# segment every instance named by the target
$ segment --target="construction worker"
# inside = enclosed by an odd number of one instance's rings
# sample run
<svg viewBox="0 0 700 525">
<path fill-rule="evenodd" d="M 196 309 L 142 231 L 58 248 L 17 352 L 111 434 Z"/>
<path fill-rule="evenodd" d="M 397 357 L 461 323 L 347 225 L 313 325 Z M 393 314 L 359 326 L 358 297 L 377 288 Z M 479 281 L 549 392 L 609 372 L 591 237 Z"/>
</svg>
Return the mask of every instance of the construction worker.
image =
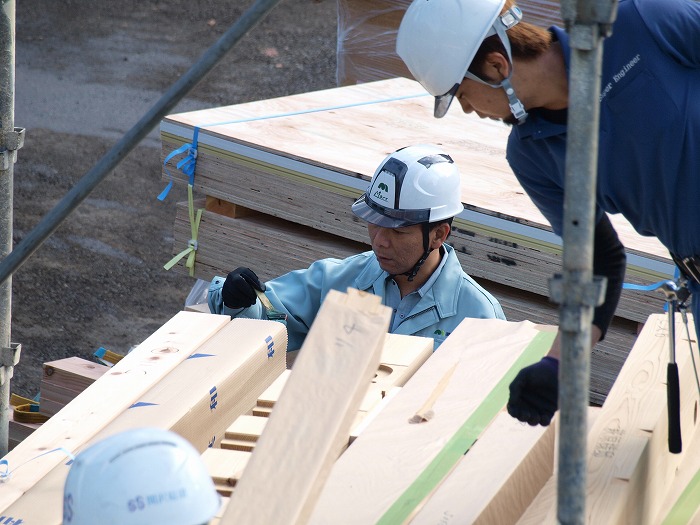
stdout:
<svg viewBox="0 0 700 525">
<path fill-rule="evenodd" d="M 641 235 L 655 236 L 667 247 L 690 282 L 690 291 L 700 291 L 700 99 L 700 3 L 693 0 L 620 0 L 611 36 L 604 40 L 601 85 L 596 214 L 593 273 L 607 277 L 605 303 L 594 310 L 592 344 L 602 340 L 614 314 L 622 288 L 626 262 L 624 249 L 606 213 L 622 213 Z M 509 0 L 414 0 L 405 13 L 397 37 L 397 52 L 414 76 L 435 99 L 434 117 L 441 118 L 455 97 L 464 112 L 512 124 L 505 155 L 516 177 L 558 235 L 562 234 L 570 50 L 568 33 L 559 27 L 544 29 L 522 21 L 522 11 Z M 532 424 L 548 425 L 558 406 L 558 365 L 560 338 L 543 360 L 522 370 L 512 383 L 508 410 L 514 417 Z M 694 319 L 700 320 L 700 301 L 693 300 Z"/>
<path fill-rule="evenodd" d="M 327 293 L 331 290 L 345 291 L 350 287 L 382 296 L 382 303 L 394 309 L 389 332 L 433 338 L 435 349 L 466 317 L 505 319 L 499 302 L 464 272 L 452 247 L 446 244 L 453 217 L 463 211 L 460 188 L 461 175 L 451 157 L 434 145 L 416 145 L 401 149 L 387 156 L 378 167 L 367 190 L 352 206 L 353 214 L 367 222 L 372 250 L 342 260 L 331 258 L 316 261 L 306 269 L 291 272 L 262 284 L 250 268 L 238 268 L 225 277 L 215 277 L 210 284 L 208 299 L 210 312 L 242 317 L 265 318 L 265 311 L 256 295 L 256 290 L 265 292 L 275 310 L 287 314 L 288 351 L 299 349 Z"/>
<path fill-rule="evenodd" d="M 173 432 L 156 428 L 136 428 L 115 434 L 92 445 L 77 455 L 69 470 L 64 489 L 63 525 L 151 525 L 158 524 L 181 525 L 206 525 L 218 513 L 221 501 L 199 453 L 188 441 Z"/>
</svg>

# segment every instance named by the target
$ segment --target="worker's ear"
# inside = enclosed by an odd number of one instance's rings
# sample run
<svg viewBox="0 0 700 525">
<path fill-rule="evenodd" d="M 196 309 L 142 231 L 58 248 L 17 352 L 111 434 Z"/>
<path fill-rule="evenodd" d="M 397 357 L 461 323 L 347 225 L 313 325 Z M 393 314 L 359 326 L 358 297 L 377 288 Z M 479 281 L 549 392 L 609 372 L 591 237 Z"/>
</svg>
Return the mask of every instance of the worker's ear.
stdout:
<svg viewBox="0 0 700 525">
<path fill-rule="evenodd" d="M 431 243 L 431 248 L 436 249 L 440 247 L 446 240 L 451 230 L 451 226 L 446 223 L 442 223 L 432 229 L 430 237 Z"/>
<path fill-rule="evenodd" d="M 507 58 L 501 53 L 496 51 L 492 51 L 487 54 L 484 61 L 483 76 L 484 80 L 491 81 L 495 83 L 499 83 L 509 76 L 510 70 L 510 64 Z"/>
</svg>

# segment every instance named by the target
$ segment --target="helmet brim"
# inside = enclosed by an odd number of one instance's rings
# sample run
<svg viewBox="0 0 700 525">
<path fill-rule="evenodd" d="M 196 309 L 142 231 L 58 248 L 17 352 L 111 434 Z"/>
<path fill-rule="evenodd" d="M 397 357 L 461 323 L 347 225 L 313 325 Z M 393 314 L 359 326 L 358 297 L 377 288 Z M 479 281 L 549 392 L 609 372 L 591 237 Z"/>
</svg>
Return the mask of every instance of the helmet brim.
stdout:
<svg viewBox="0 0 700 525">
<path fill-rule="evenodd" d="M 439 96 L 435 96 L 434 117 L 437 118 L 441 118 L 445 116 L 460 85 L 459 83 L 456 83 L 451 90 L 443 95 Z"/>
<path fill-rule="evenodd" d="M 367 222 L 380 227 L 389 228 L 397 228 L 410 226 L 424 221 L 417 222 L 405 219 L 389 217 L 378 212 L 367 204 L 365 194 L 352 205 L 352 212 L 359 218 Z"/>
</svg>

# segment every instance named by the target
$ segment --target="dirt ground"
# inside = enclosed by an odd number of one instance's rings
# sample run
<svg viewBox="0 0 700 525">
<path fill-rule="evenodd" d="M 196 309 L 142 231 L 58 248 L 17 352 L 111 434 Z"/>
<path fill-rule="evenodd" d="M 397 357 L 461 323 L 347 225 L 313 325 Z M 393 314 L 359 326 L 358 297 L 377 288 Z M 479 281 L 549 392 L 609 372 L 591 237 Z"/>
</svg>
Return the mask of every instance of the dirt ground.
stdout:
<svg viewBox="0 0 700 525">
<path fill-rule="evenodd" d="M 26 128 L 26 139 L 14 168 L 14 245 L 18 244 L 64 196 L 202 54 L 253 4 L 253 0 L 174 0 L 160 1 L 16 0 L 16 81 L 15 126 Z M 156 200 L 163 187 L 157 128 L 104 180 L 38 250 L 13 274 L 12 341 L 22 344 L 21 360 L 13 378 L 12 391 L 29 397 L 38 394 L 43 363 L 73 355 L 89 359 L 100 346 L 123 354 L 146 338 L 180 310 L 195 280 L 163 269 L 163 265 L 172 257 L 175 203 L 187 197 L 174 191 L 164 203 Z M 241 103 L 327 88 L 336 86 L 336 0 L 283 0 L 198 84 L 176 111 Z"/>
</svg>

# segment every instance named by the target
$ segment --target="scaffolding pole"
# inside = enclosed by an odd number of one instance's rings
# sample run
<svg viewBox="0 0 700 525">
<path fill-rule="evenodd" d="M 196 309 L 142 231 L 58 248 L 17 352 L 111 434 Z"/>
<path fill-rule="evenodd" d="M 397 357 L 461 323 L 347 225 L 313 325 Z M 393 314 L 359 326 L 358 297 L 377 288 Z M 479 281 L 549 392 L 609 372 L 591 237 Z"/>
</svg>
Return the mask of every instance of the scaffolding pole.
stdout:
<svg viewBox="0 0 700 525">
<path fill-rule="evenodd" d="M 3 56 L 0 72 L 0 117 L 2 121 L 0 152 L 4 157 L 12 157 L 8 168 L 1 171 L 0 204 L 0 242 L 3 252 L 0 267 L 0 371 L 5 363 L 16 362 L 20 353 L 19 345 L 10 345 L 11 289 L 12 275 L 38 248 L 127 155 L 213 68 L 240 40 L 278 4 L 280 0 L 257 0 L 200 58 L 183 76 L 179 78 L 155 104 L 81 179 L 45 217 L 22 240 L 13 251 L 12 246 L 12 164 L 18 147 L 11 149 L 15 144 L 2 148 L 3 143 L 15 140 L 20 146 L 24 134 L 14 128 L 14 36 L 15 0 L 1 0 L 2 4 L 2 17 L 0 31 L 0 52 Z M 9 381 L 10 374 L 2 384 L 2 407 L 0 414 L 0 440 L 6 445 L 0 451 L 0 458 L 7 452 L 9 413 Z M 9 374 L 2 374 L 1 379 Z"/>
<path fill-rule="evenodd" d="M 3 0 L 0 16 L 0 257 L 4 258 L 12 251 L 13 215 L 13 169 L 18 149 L 22 146 L 24 131 L 14 127 L 15 52 L 15 0 Z M 10 389 L 10 380 L 19 358 L 20 350 L 18 345 L 11 345 L 11 316 L 12 280 L 8 279 L 0 283 L 0 458 L 9 451 Z"/>
<path fill-rule="evenodd" d="M 591 325 L 594 308 L 603 302 L 606 285 L 605 279 L 593 277 L 592 269 L 598 151 L 599 103 L 603 41 L 610 33 L 617 6 L 616 0 L 562 0 L 562 19 L 566 22 L 571 50 L 565 179 L 563 238 L 563 271 L 561 276 L 554 277 L 550 283 L 552 298 L 560 304 L 560 328 L 562 339 L 559 390 L 560 417 L 557 492 L 557 522 L 566 525 L 584 525 L 586 516 L 587 414 L 589 402 Z"/>
</svg>

